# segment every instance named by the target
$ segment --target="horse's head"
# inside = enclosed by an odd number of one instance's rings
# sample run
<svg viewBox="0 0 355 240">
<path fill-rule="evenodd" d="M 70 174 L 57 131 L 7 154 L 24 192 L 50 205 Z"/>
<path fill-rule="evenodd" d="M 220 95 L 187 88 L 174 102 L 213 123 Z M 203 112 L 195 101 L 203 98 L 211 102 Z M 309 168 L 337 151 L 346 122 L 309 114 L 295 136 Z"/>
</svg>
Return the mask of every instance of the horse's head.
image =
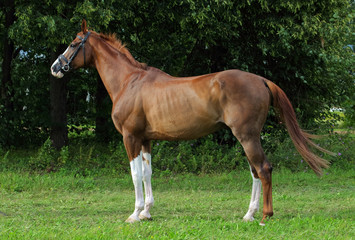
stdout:
<svg viewBox="0 0 355 240">
<path fill-rule="evenodd" d="M 83 18 L 81 26 L 81 32 L 77 34 L 76 38 L 70 44 L 63 54 L 60 55 L 51 67 L 51 72 L 54 77 L 60 78 L 64 76 L 64 74 L 72 69 L 80 68 L 85 66 L 89 64 L 90 59 L 89 59 L 91 48 L 85 45 L 86 42 L 91 32 L 87 28 L 86 22 Z"/>
</svg>

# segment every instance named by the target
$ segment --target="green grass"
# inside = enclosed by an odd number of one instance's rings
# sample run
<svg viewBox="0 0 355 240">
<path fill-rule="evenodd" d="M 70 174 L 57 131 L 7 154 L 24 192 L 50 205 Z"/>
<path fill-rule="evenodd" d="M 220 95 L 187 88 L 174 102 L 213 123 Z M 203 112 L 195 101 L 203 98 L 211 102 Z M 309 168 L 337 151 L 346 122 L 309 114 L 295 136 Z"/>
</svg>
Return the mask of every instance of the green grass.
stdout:
<svg viewBox="0 0 355 240">
<path fill-rule="evenodd" d="M 251 191 L 251 177 L 248 171 L 196 176 L 190 174 L 160 177 L 153 176 L 153 191 L 155 199 L 155 205 L 152 210 L 153 221 L 130 224 L 123 223 L 132 212 L 134 207 L 134 191 L 130 175 L 119 176 L 78 177 L 67 172 L 60 172 L 48 174 L 33 174 L 16 171 L 0 171 L 0 239 L 352 239 L 355 235 L 355 170 L 342 171 L 330 168 L 321 179 L 308 172 L 292 173 L 288 170 L 276 171 L 273 175 L 273 190 L 274 216 L 263 228 L 257 224 L 261 219 L 261 210 L 256 214 L 256 221 L 247 224 L 241 220 L 248 208 Z"/>
</svg>

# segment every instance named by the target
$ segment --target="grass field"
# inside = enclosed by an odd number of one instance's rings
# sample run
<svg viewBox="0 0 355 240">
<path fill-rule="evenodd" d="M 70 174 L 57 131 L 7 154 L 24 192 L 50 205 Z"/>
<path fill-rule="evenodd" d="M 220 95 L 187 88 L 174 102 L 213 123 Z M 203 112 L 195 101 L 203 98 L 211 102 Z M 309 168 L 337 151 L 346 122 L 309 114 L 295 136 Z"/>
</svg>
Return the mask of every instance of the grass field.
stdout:
<svg viewBox="0 0 355 240">
<path fill-rule="evenodd" d="M 251 177 L 248 171 L 234 172 L 226 174 L 204 175 L 198 176 L 189 174 L 160 177 L 153 177 L 153 191 L 155 199 L 155 205 L 151 212 L 154 220 L 130 225 L 123 222 L 132 213 L 134 206 L 134 191 L 130 175 L 118 177 L 109 176 L 89 177 L 76 177 L 68 173 L 32 174 L 13 171 L 0 171 L 0 239 L 351 239 L 355 238 L 355 173 L 352 169 L 345 172 L 331 168 L 320 179 L 312 173 L 281 171 L 275 171 L 273 181 L 274 217 L 263 227 L 258 224 L 261 218 L 261 211 L 259 211 L 254 222 L 243 222 L 242 218 L 246 212 L 249 204 L 251 189 Z"/>
</svg>

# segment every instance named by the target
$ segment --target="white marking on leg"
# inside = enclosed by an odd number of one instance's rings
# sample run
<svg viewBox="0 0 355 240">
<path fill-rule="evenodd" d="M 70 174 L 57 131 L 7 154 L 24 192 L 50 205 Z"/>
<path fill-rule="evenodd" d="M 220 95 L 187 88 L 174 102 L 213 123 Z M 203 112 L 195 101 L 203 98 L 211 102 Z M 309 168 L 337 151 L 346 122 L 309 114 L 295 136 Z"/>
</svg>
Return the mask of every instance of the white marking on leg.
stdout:
<svg viewBox="0 0 355 240">
<path fill-rule="evenodd" d="M 250 202 L 249 209 L 245 216 L 243 218 L 244 221 L 253 221 L 254 219 L 254 214 L 258 211 L 259 207 L 259 203 L 261 191 L 261 180 L 254 177 L 254 176 L 250 168 L 252 179 L 253 177 L 252 193 Z"/>
<path fill-rule="evenodd" d="M 135 205 L 135 209 L 133 213 L 126 221 L 127 222 L 131 223 L 135 222 L 140 221 L 139 216 L 139 215 L 144 208 L 144 200 L 142 182 L 142 151 L 139 155 L 130 162 L 131 171 L 132 179 L 134 184 L 135 190 L 135 198 L 136 196 Z"/>
<path fill-rule="evenodd" d="M 151 219 L 151 216 L 149 211 L 152 206 L 153 206 L 154 202 L 153 193 L 152 195 L 151 177 L 152 173 L 151 160 L 151 155 L 148 153 L 143 153 L 143 162 L 142 167 L 143 179 L 145 194 L 145 201 L 144 210 L 140 213 L 139 218 L 142 220 L 147 219 Z"/>
</svg>

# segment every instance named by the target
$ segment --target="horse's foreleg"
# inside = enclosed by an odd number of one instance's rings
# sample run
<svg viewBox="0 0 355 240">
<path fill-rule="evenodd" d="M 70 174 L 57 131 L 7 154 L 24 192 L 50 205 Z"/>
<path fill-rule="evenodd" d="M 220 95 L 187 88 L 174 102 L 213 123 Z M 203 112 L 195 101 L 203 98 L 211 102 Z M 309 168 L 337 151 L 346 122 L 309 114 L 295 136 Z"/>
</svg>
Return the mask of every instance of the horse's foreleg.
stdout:
<svg viewBox="0 0 355 240">
<path fill-rule="evenodd" d="M 127 134 L 126 137 L 124 134 L 124 142 L 126 149 L 130 162 L 131 171 L 132 179 L 134 184 L 135 192 L 135 209 L 132 215 L 130 215 L 126 221 L 130 223 L 136 222 L 140 220 L 139 216 L 144 208 L 144 201 L 142 181 L 143 176 L 142 165 L 142 161 L 141 142 L 132 135 Z"/>
<path fill-rule="evenodd" d="M 252 191 L 251 198 L 248 211 L 244 217 L 243 218 L 244 221 L 253 221 L 254 219 L 254 215 L 259 209 L 259 204 L 261 189 L 261 180 L 258 178 L 254 177 L 254 174 L 252 170 L 252 167 L 250 167 L 251 174 L 253 181 L 252 187 Z"/>
<path fill-rule="evenodd" d="M 151 154 L 150 141 L 143 143 L 143 147 L 142 149 L 143 153 L 142 158 L 143 162 L 142 167 L 143 179 L 145 194 L 145 201 L 144 210 L 140 213 L 139 218 L 142 220 L 151 220 L 150 209 L 153 205 L 154 204 L 154 200 L 152 191 L 151 180 L 152 171 Z"/>
</svg>

